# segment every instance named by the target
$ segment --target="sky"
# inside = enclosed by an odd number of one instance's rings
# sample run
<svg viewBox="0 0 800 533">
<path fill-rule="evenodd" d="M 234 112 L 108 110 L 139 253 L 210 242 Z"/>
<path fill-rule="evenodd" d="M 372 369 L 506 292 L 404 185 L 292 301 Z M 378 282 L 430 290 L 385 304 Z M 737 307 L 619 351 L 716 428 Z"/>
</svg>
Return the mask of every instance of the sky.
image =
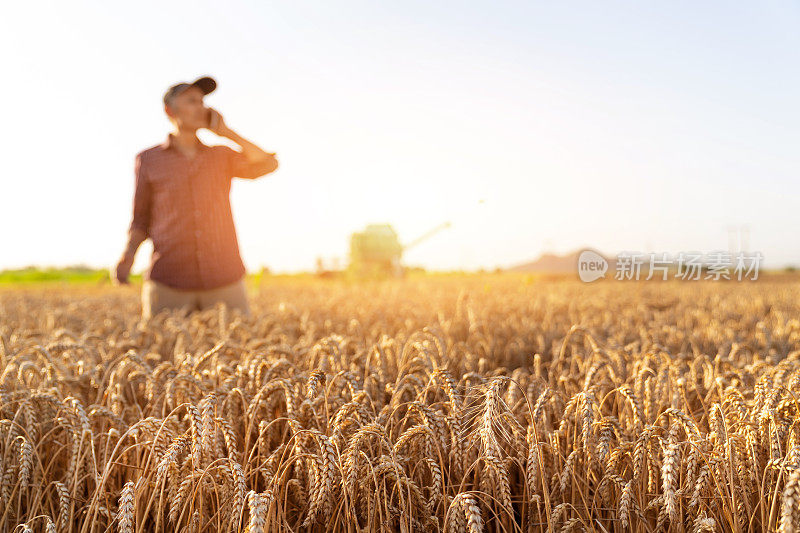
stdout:
<svg viewBox="0 0 800 533">
<path fill-rule="evenodd" d="M 372 223 L 391 223 L 405 243 L 447 220 L 453 225 L 406 252 L 405 263 L 440 270 L 506 267 L 531 260 L 545 252 L 562 253 L 589 246 L 609 254 L 627 250 L 676 253 L 728 249 L 732 229 L 748 228 L 747 251 L 761 251 L 765 266 L 799 265 L 800 135 L 800 4 L 793 2 L 577 2 L 438 2 L 407 0 L 403 2 L 18 2 L 1 4 L 0 39 L 3 57 L 0 177 L 2 181 L 0 269 L 39 265 L 113 266 L 124 248 L 132 213 L 135 154 L 164 140 L 170 129 L 160 98 L 171 84 L 211 74 L 219 84 L 205 102 L 220 111 L 231 128 L 279 158 L 280 169 L 254 181 L 234 179 L 231 199 L 242 258 L 249 271 L 265 266 L 280 273 L 313 270 L 316 258 L 346 260 L 350 234 Z M 146 269 L 152 248 L 148 240 L 138 252 L 133 271 Z M 208 144 L 231 144 L 203 130 L 199 138 Z"/>
</svg>

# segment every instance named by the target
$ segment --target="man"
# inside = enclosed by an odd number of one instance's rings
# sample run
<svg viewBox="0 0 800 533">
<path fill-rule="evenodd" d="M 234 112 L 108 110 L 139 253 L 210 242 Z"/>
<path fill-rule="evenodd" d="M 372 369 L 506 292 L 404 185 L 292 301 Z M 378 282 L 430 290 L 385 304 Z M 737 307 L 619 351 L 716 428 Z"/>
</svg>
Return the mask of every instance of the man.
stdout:
<svg viewBox="0 0 800 533">
<path fill-rule="evenodd" d="M 268 153 L 228 128 L 218 111 L 204 107 L 203 97 L 216 89 L 215 79 L 203 76 L 191 83 L 182 82 L 171 87 L 163 96 L 164 109 L 174 127 L 164 142 L 140 152 L 135 159 L 135 188 L 132 220 L 128 234 L 128 244 L 116 267 L 113 281 L 126 285 L 138 246 L 149 237 L 153 243 L 153 252 L 142 288 L 142 317 L 149 318 L 162 309 L 181 308 L 199 310 L 221 302 L 250 316 L 244 280 L 245 269 L 240 256 L 229 198 L 232 177 L 254 179 L 277 170 L 278 164 L 274 153 Z M 199 141 L 196 134 L 199 128 L 205 128 L 238 144 L 241 152 L 222 145 L 208 146 Z"/>
</svg>

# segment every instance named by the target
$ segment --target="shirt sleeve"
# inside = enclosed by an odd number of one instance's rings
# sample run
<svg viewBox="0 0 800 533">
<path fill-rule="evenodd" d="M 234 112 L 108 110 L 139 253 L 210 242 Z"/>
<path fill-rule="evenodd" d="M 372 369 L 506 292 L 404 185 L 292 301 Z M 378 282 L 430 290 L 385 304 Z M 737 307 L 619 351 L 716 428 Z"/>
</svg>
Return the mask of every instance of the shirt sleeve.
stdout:
<svg viewBox="0 0 800 533">
<path fill-rule="evenodd" d="M 265 174 L 262 168 L 263 165 L 256 164 L 249 162 L 244 154 L 224 145 L 226 159 L 229 171 L 229 176 L 247 179 L 255 179 Z"/>
<path fill-rule="evenodd" d="M 151 195 L 152 197 L 151 185 L 144 172 L 142 167 L 141 154 L 136 156 L 135 165 L 135 188 L 133 206 L 133 215 L 130 230 L 139 229 L 149 237 L 150 218 L 151 208 Z"/>
</svg>

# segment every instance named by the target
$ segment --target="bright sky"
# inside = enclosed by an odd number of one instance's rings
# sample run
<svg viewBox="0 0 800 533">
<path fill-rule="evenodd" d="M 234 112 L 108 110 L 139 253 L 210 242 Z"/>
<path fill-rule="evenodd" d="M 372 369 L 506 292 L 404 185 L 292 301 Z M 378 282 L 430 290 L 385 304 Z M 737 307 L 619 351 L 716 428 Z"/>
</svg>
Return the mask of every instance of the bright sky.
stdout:
<svg viewBox="0 0 800 533">
<path fill-rule="evenodd" d="M 0 176 L 2 181 L 0 268 L 83 263 L 110 267 L 122 253 L 131 216 L 134 154 L 163 140 L 170 129 L 160 101 L 168 85 L 208 74 L 218 79 L 218 90 L 206 98 L 238 133 L 279 156 L 280 170 L 255 181 L 234 180 L 231 197 L 243 261 L 250 271 L 265 265 L 276 271 L 312 270 L 316 256 L 346 258 L 349 234 L 371 223 L 391 222 L 406 242 L 448 219 L 453 226 L 408 252 L 405 262 L 437 269 L 507 266 L 533 259 L 543 251 L 566 252 L 587 245 L 611 254 L 623 250 L 669 252 L 728 249 L 728 227 L 750 227 L 750 249 L 763 252 L 766 266 L 800 264 L 800 175 L 800 31 L 800 6 L 793 2 L 492 2 L 366 1 L 332 2 L 16 2 L 3 4 L 0 27 L 3 60 Z M 145 269 L 152 249 L 148 242 L 139 252 L 134 271 Z M 204 143 L 221 143 L 213 134 L 202 132 Z"/>
</svg>

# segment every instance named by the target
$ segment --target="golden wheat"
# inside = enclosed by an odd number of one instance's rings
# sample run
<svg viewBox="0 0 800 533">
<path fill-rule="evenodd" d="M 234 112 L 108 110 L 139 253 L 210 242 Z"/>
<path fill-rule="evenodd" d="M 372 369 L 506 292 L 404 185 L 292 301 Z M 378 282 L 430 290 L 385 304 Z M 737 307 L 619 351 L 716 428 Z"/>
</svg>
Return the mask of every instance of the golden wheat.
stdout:
<svg viewBox="0 0 800 533">
<path fill-rule="evenodd" d="M 218 306 L 188 315 L 172 310 L 141 321 L 136 289 L 65 287 L 47 291 L 0 288 L 0 530 L 88 533 L 104 531 L 518 531 L 798 531 L 800 507 L 800 290 L 795 282 L 766 278 L 755 283 L 637 283 L 545 281 L 513 275 L 420 278 L 355 284 L 333 280 L 271 280 L 252 294 L 252 318 Z"/>
</svg>

